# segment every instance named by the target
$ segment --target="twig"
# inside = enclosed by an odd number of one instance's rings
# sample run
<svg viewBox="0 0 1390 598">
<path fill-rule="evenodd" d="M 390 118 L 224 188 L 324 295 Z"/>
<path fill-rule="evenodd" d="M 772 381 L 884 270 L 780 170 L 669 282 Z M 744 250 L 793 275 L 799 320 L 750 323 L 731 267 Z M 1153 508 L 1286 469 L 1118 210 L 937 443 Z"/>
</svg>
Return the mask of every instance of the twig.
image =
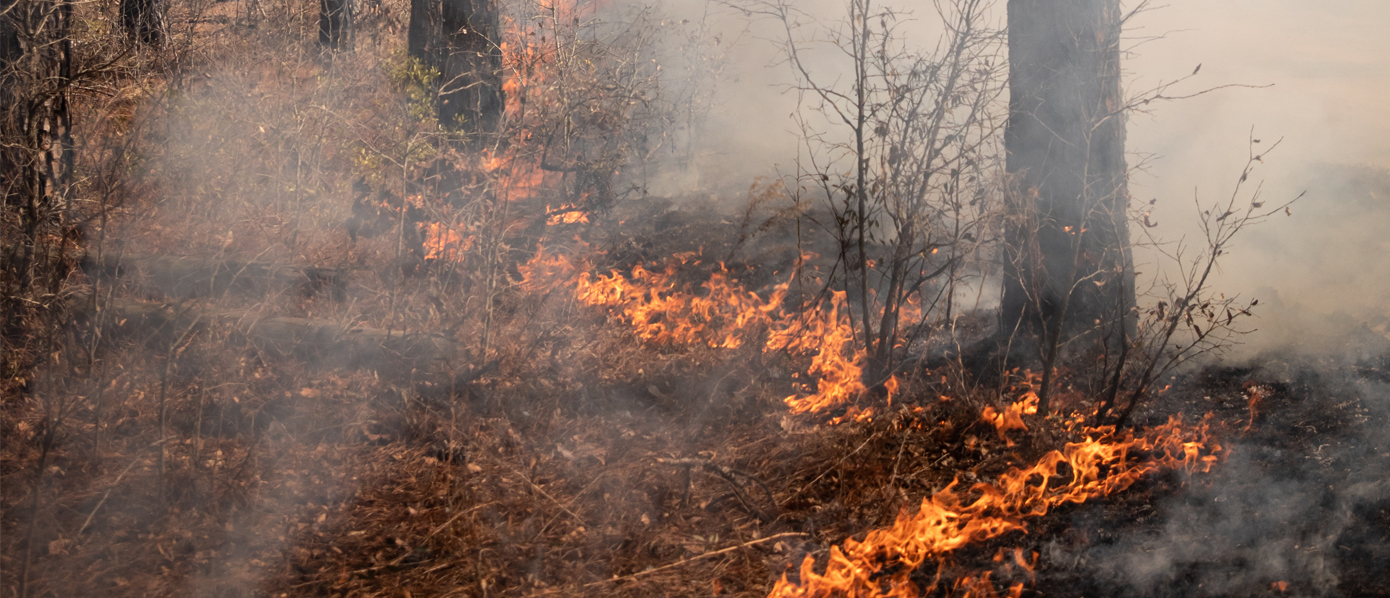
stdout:
<svg viewBox="0 0 1390 598">
<path fill-rule="evenodd" d="M 463 516 L 497 503 L 494 501 L 472 507 L 457 513 L 445 522 L 435 528 L 424 537 L 421 541 L 422 544 L 430 538 L 442 531 L 457 520 Z M 412 552 L 408 550 L 386 565 L 377 568 L 382 568 L 400 565 Z M 293 586 L 297 588 L 301 586 Z"/>
<path fill-rule="evenodd" d="M 80 536 L 90 524 L 96 514 L 108 499 L 110 494 L 128 472 L 139 462 L 140 458 L 144 451 L 164 443 L 169 439 L 161 438 L 139 450 L 134 458 L 121 472 L 114 481 L 111 487 L 104 493 L 102 498 L 93 509 L 75 535 Z"/>
<path fill-rule="evenodd" d="M 797 497 L 803 492 L 829 473 L 837 468 L 844 463 L 851 457 L 856 454 L 881 433 L 881 431 L 873 434 L 862 443 L 856 449 L 845 455 L 833 466 L 828 468 L 811 481 L 804 485 L 794 493 L 787 499 L 789 501 Z"/>
<path fill-rule="evenodd" d="M 534 483 L 524 474 L 509 467 L 507 469 L 511 471 L 517 475 L 535 490 L 553 502 L 563 511 L 568 514 L 585 527 L 591 527 L 584 519 L 569 509 L 562 503 Z"/>
<path fill-rule="evenodd" d="M 780 509 L 775 497 L 767 485 L 754 475 L 716 464 L 707 459 L 695 458 L 687 458 L 669 459 L 657 458 L 659 463 L 686 467 L 687 474 L 691 469 L 699 468 L 726 481 L 733 490 L 733 494 L 744 506 L 749 512 L 763 522 L 771 522 L 774 518 L 752 503 L 751 499 L 743 491 L 736 478 L 744 478 L 750 480 L 763 490 L 769 502 L 773 505 L 774 509 Z"/>
<path fill-rule="evenodd" d="M 424 537 L 428 539 L 436 535 L 451 524 L 463 516 L 497 503 L 493 501 L 481 505 L 477 505 L 469 509 L 463 510 L 456 514 L 444 523 L 434 529 Z"/>
<path fill-rule="evenodd" d="M 798 532 L 787 532 L 778 534 L 709 552 L 658 567 L 623 576 L 606 579 L 585 584 L 579 587 L 586 588 L 598 586 L 603 584 L 630 580 L 687 564 L 710 557 L 728 553 L 739 549 L 787 537 L 800 536 L 806 536 L 810 534 Z M 536 596 L 551 594 L 564 591 L 564 588 L 553 588 L 531 595 Z"/>
</svg>

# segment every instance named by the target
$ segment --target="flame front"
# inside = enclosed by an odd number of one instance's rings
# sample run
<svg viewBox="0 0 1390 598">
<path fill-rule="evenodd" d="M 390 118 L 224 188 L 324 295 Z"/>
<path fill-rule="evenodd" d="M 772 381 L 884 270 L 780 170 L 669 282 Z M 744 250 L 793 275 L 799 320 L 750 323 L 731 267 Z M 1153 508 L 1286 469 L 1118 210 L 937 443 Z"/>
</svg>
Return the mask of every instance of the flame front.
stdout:
<svg viewBox="0 0 1390 598">
<path fill-rule="evenodd" d="M 915 597 L 923 594 L 909 576 L 929 558 L 941 559 L 960 547 L 1015 531 L 1026 531 L 1025 519 L 1045 515 L 1051 508 L 1066 503 L 1078 503 L 1124 490 L 1145 475 L 1164 469 L 1181 468 L 1189 472 L 1210 470 L 1222 448 L 1209 440 L 1207 423 L 1192 430 L 1184 429 L 1176 417 L 1167 422 L 1136 437 L 1116 432 L 1112 427 L 1090 428 L 1085 441 L 1067 444 L 1062 450 L 1050 452 L 1032 467 L 1007 471 L 994 483 L 978 483 L 967 489 L 960 488 L 957 480 L 923 501 L 917 512 L 902 511 L 892 527 L 871 531 L 863 541 L 846 540 L 843 547 L 833 547 L 823 573 L 815 572 L 815 558 L 807 556 L 801 564 L 799 582 L 790 582 L 785 573 L 769 595 L 774 598 L 847 596 L 864 597 Z M 989 581 L 986 577 L 963 579 L 955 588 L 971 595 L 995 595 L 992 587 L 986 592 L 979 584 Z M 1135 453 L 1147 453 L 1147 458 L 1135 459 Z"/>
<path fill-rule="evenodd" d="M 702 283 L 693 287 L 680 281 L 680 267 L 695 264 L 693 253 L 677 255 L 667 267 L 657 272 L 636 264 L 629 273 L 596 274 L 542 248 L 521 268 L 523 289 L 536 290 L 559 284 L 573 284 L 575 296 L 582 303 L 606 308 L 631 327 L 638 338 L 656 345 L 705 345 L 712 348 L 735 349 L 757 342 L 764 353 L 784 352 L 809 359 L 808 382 L 800 385 L 800 392 L 783 399 L 793 413 L 818 412 L 852 403 L 867 391 L 863 381 L 864 351 L 856 347 L 843 292 L 833 292 L 827 307 L 789 315 L 785 302 L 790 283 L 777 284 L 766 299 L 740 285 L 722 263 Z M 869 418 L 871 411 L 851 406 L 849 414 L 836 420 Z M 895 377 L 884 384 L 890 396 L 899 388 Z"/>
</svg>

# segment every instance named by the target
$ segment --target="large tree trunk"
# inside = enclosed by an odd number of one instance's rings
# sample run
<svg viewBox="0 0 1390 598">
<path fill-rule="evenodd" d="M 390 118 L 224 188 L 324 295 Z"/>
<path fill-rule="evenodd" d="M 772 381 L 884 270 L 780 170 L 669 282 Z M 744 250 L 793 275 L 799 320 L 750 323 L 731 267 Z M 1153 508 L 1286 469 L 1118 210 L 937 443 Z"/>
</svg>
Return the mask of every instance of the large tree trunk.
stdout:
<svg viewBox="0 0 1390 598">
<path fill-rule="evenodd" d="M 496 0 L 412 0 L 408 43 L 410 55 L 439 71 L 440 77 L 437 86 L 437 103 L 439 122 L 445 126 L 476 134 L 492 130 L 501 115 L 503 107 L 502 94 L 499 14 Z"/>
<path fill-rule="evenodd" d="M 1008 0 L 1010 113 L 1005 140 L 1011 182 L 1009 227 L 1002 310 L 1003 333 L 1042 342 L 1040 353 L 1046 363 L 1056 357 L 1057 348 L 1081 336 L 1114 342 L 1133 327 L 1134 288 L 1127 219 L 1128 194 L 1124 150 L 1125 132 L 1119 50 L 1121 19 L 1119 0 Z"/>
</svg>

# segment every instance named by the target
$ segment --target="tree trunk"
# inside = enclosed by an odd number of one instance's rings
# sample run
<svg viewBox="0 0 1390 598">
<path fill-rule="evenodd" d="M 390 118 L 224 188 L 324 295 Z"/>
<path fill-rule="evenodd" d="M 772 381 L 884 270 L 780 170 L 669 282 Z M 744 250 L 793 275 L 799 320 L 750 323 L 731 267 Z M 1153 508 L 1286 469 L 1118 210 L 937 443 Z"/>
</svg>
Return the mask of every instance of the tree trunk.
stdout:
<svg viewBox="0 0 1390 598">
<path fill-rule="evenodd" d="M 67 0 L 0 0 L 0 195 L 5 213 L 0 231 L 6 242 L 0 249 L 0 347 L 7 349 L 24 345 L 39 318 L 54 315 L 54 299 L 65 280 L 67 263 L 63 249 L 73 232 L 67 221 L 73 154 L 68 98 L 72 74 L 72 42 L 69 36 L 74 6 Z M 10 358 L 7 350 L 0 359 Z"/>
<path fill-rule="evenodd" d="M 1124 149 L 1125 133 L 1119 50 L 1121 19 L 1119 0 L 1008 0 L 1010 114 L 1005 136 L 1007 168 L 1012 183 L 1001 322 L 1003 335 L 1042 342 L 1039 354 L 1048 362 L 1048 353 L 1081 336 L 1116 341 L 1126 331 L 1133 333 L 1135 296 L 1127 217 L 1128 195 Z"/>
<path fill-rule="evenodd" d="M 500 117 L 503 109 L 502 92 L 499 12 L 495 0 L 412 0 L 408 42 L 410 55 L 439 71 L 440 75 L 437 85 L 437 105 L 439 122 L 450 129 L 458 129 L 475 134 L 492 130 Z"/>
<path fill-rule="evenodd" d="M 352 30 L 352 11 L 351 0 L 320 0 L 319 31 L 319 44 L 322 48 L 335 51 L 346 49 L 350 47 Z"/>
<path fill-rule="evenodd" d="M 153 46 L 158 46 L 163 43 L 166 29 L 165 24 L 165 0 L 120 0 L 120 7 L 122 24 L 128 36 L 134 41 Z"/>
</svg>

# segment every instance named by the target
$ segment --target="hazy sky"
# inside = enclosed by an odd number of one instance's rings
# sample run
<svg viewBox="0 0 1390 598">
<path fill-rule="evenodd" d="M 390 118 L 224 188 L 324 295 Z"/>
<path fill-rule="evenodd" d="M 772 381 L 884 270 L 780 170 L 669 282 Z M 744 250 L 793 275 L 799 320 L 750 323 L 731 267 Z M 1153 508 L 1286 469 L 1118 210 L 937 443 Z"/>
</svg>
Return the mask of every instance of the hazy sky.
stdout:
<svg viewBox="0 0 1390 598">
<path fill-rule="evenodd" d="M 1390 3 L 1382 0 L 1331 0 L 1320 2 L 1285 0 L 1171 0 L 1162 8 L 1138 17 L 1130 36 L 1165 35 L 1162 39 L 1140 45 L 1126 63 L 1131 88 L 1141 89 L 1191 73 L 1200 62 L 1201 73 L 1174 93 L 1197 91 L 1222 84 L 1273 85 L 1266 89 L 1229 89 L 1161 106 L 1151 115 L 1134 115 L 1129 124 L 1129 150 L 1157 154 L 1148 172 L 1133 177 L 1131 187 L 1135 199 L 1161 198 L 1156 218 L 1169 238 L 1191 232 L 1193 193 L 1209 201 L 1229 195 L 1246 159 L 1250 130 L 1267 145 L 1282 136 L 1283 144 L 1254 176 L 1266 181 L 1265 198 L 1276 202 L 1308 189 L 1309 195 L 1294 206 L 1293 218 L 1278 218 L 1239 240 L 1223 269 L 1221 283 L 1248 296 L 1261 287 L 1275 288 L 1281 297 L 1327 313 L 1339 309 L 1358 315 L 1390 313 L 1390 196 L 1381 196 L 1380 208 L 1354 212 L 1346 207 L 1361 198 L 1338 196 L 1339 187 L 1327 182 L 1328 164 L 1390 167 L 1390 33 Z"/>
<path fill-rule="evenodd" d="M 1229 196 L 1247 158 L 1251 129 L 1265 146 L 1282 137 L 1284 141 L 1253 177 L 1265 181 L 1265 199 L 1272 201 L 1293 197 L 1318 177 L 1324 164 L 1390 166 L 1390 0 L 1154 0 L 1153 9 L 1136 17 L 1127 30 L 1126 85 L 1132 94 L 1187 75 L 1200 63 L 1201 74 L 1169 90 L 1169 95 L 1184 95 L 1227 84 L 1271 86 L 1263 89 L 1231 88 L 1180 101 L 1155 104 L 1151 113 L 1132 115 L 1127 132 L 1132 165 L 1148 158 L 1148 168 L 1131 179 L 1135 200 L 1160 199 L 1154 213 L 1162 237 L 1194 239 L 1194 192 L 1206 202 Z M 1390 204 L 1356 227 L 1359 239 L 1340 238 L 1337 223 L 1327 218 L 1343 199 L 1316 188 L 1294 208 L 1294 217 L 1278 219 L 1248 234 L 1226 259 L 1220 274 L 1223 287 L 1247 296 L 1260 287 L 1274 287 L 1285 301 L 1296 301 L 1325 312 L 1347 305 L 1354 314 L 1373 307 L 1390 313 L 1390 247 L 1383 238 L 1390 235 Z M 775 89 L 789 80 L 787 66 L 775 66 L 771 42 L 755 38 L 776 34 L 776 29 L 755 29 L 741 39 L 712 117 L 712 146 L 726 153 L 723 166 L 711 169 L 704 182 L 741 184 L 777 165 L 786 171 L 795 152 L 791 96 Z M 915 11 L 914 39 L 929 47 L 935 40 L 932 3 L 924 0 L 888 3 Z M 800 0 L 793 5 L 827 22 L 840 18 L 844 11 L 841 0 Z M 686 9 L 706 4 L 696 0 L 674 0 Z M 1006 2 L 999 0 L 994 9 L 1001 24 Z M 833 77 L 839 66 L 826 62 L 822 72 Z M 734 16 L 721 25 L 747 22 Z"/>
<path fill-rule="evenodd" d="M 1230 90 L 1162 106 L 1153 118 L 1137 117 L 1131 123 L 1131 149 L 1162 153 L 1166 162 L 1156 172 L 1168 174 L 1200 172 L 1205 175 L 1244 158 L 1246 137 L 1252 125 L 1263 138 L 1286 137 L 1283 159 L 1295 162 L 1320 161 L 1364 163 L 1390 167 L 1390 112 L 1385 101 L 1390 88 L 1390 3 L 1382 0 L 1171 0 L 1164 7 L 1137 17 L 1129 36 L 1165 35 L 1164 39 L 1140 45 L 1127 63 L 1132 87 L 1142 88 L 1187 74 L 1200 62 L 1203 72 L 1186 86 L 1188 92 L 1227 83 L 1272 84 L 1272 88 L 1260 90 Z"/>
</svg>

